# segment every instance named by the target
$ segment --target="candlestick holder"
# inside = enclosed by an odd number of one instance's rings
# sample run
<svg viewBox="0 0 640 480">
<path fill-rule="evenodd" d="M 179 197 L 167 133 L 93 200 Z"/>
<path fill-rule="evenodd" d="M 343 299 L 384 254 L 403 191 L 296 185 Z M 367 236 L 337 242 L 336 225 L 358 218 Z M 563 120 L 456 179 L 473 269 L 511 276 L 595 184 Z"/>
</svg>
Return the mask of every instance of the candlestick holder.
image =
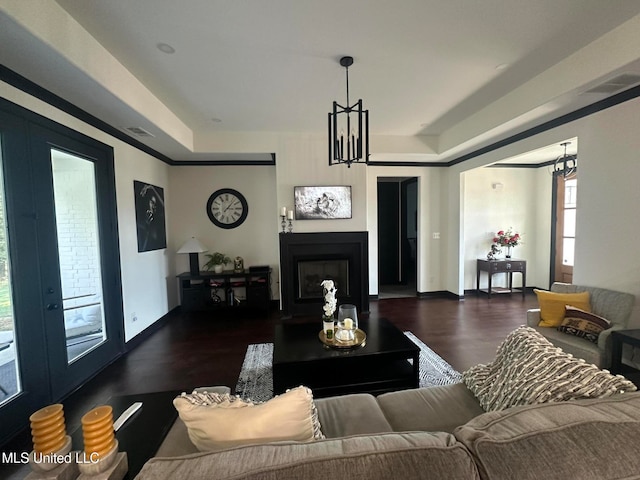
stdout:
<svg viewBox="0 0 640 480">
<path fill-rule="evenodd" d="M 292 221 L 290 218 L 288 221 L 288 233 L 292 233 L 293 229 Z"/>
<path fill-rule="evenodd" d="M 280 215 L 281 219 L 281 223 L 282 233 L 285 233 L 286 225 L 286 216 L 284 215 Z"/>
</svg>

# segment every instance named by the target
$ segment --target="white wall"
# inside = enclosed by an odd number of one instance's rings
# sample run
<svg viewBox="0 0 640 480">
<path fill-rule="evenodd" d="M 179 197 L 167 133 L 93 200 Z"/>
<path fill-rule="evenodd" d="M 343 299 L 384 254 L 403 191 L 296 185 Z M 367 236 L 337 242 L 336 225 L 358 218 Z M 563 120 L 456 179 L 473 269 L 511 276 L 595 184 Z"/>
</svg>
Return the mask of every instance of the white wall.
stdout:
<svg viewBox="0 0 640 480">
<path fill-rule="evenodd" d="M 527 260 L 527 286 L 548 288 L 549 271 L 548 255 L 542 257 L 537 254 L 539 250 L 549 251 L 550 244 L 549 227 L 551 220 L 551 191 L 552 177 L 545 168 L 536 169 L 524 168 L 504 168 L 482 167 L 462 173 L 465 178 L 464 185 L 464 286 L 466 290 L 476 289 L 476 259 L 486 257 L 497 231 L 511 228 L 522 236 L 522 243 L 513 249 L 513 258 L 523 259 Z M 505 275 L 494 277 L 494 285 L 506 285 Z M 513 278 L 515 288 L 522 286 L 522 276 L 516 273 Z M 488 280 L 485 272 L 481 276 L 481 288 L 486 288 Z M 503 185 L 494 189 L 493 184 Z M 502 257 L 507 252 L 503 248 Z M 542 230 L 540 225 L 547 225 Z M 539 249 L 539 244 L 545 247 Z"/>
<path fill-rule="evenodd" d="M 274 220 L 277 216 L 276 189 L 276 174 L 274 166 L 247 166 L 243 167 L 223 166 L 176 166 L 171 168 L 169 186 L 170 191 L 174 192 L 169 208 L 170 215 L 168 248 L 169 252 L 176 252 L 190 237 L 195 237 L 209 250 L 209 254 L 216 252 L 226 253 L 231 259 L 237 256 L 243 257 L 245 268 L 258 265 L 268 265 L 272 267 L 272 291 L 277 299 L 277 284 L 279 266 L 277 226 Z M 212 223 L 206 213 L 206 204 L 211 194 L 222 188 L 232 188 L 240 192 L 246 198 L 248 205 L 248 216 L 240 226 L 233 229 L 222 229 Z M 176 274 L 189 271 L 189 256 L 185 254 L 175 254 L 172 271 Z M 179 303 L 177 281 L 172 277 L 170 284 L 170 303 L 173 307 Z M 199 254 L 200 266 L 207 262 L 206 254 Z"/>
<path fill-rule="evenodd" d="M 292 210 L 294 201 L 294 186 L 350 185 L 352 193 L 352 219 L 322 220 L 300 220 L 294 221 L 293 229 L 295 233 L 307 232 L 344 231 L 366 231 L 367 193 L 366 177 L 367 167 L 363 165 L 354 165 L 350 168 L 343 166 L 328 167 L 327 139 L 325 135 L 300 134 L 287 134 L 281 136 L 277 153 L 277 206 Z M 280 229 L 280 221 L 277 208 L 273 210 L 272 221 Z"/>
<path fill-rule="evenodd" d="M 580 143 L 579 150 L 576 249 L 576 260 L 574 270 L 574 283 L 594 285 L 636 294 L 636 305 L 633 317 L 635 327 L 640 328 L 640 222 L 638 218 L 638 207 L 640 203 L 640 188 L 638 182 L 640 178 L 640 98 L 585 118 L 579 122 L 578 134 Z"/>
<path fill-rule="evenodd" d="M 176 282 L 172 267 L 173 252 L 167 249 L 163 249 L 138 253 L 133 183 L 134 179 L 164 188 L 165 214 L 166 225 L 171 224 L 171 212 L 165 207 L 172 204 L 174 196 L 169 187 L 169 178 L 170 166 L 121 142 L 109 138 L 105 143 L 114 145 L 116 184 L 122 279 L 124 313 L 125 341 L 130 340 L 164 315 L 175 306 L 175 302 L 170 302 L 169 293 Z"/>
</svg>

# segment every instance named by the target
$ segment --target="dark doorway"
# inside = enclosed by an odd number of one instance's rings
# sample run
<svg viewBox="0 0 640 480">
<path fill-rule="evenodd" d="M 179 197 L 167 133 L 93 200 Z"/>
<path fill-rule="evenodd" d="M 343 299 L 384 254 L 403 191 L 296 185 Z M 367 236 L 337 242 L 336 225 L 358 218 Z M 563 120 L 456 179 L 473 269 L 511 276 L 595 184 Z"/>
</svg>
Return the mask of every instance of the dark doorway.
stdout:
<svg viewBox="0 0 640 480">
<path fill-rule="evenodd" d="M 379 298 L 386 298 L 416 296 L 417 260 L 417 223 L 418 213 L 417 190 L 417 177 L 380 177 L 377 184 L 378 198 L 378 222 Z"/>
</svg>

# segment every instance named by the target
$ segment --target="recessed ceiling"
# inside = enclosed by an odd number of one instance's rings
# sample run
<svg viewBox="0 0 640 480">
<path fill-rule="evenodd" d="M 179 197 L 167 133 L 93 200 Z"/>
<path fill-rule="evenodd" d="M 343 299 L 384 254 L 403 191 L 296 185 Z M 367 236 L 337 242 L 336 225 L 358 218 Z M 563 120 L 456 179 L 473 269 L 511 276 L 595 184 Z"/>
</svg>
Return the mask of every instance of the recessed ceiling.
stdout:
<svg viewBox="0 0 640 480">
<path fill-rule="evenodd" d="M 568 142 L 566 149 L 566 155 L 578 155 L 578 138 L 570 138 L 557 143 L 558 144 L 551 145 L 531 151 L 512 157 L 504 159 L 496 163 L 498 165 L 544 165 L 554 161 L 565 153 L 565 149 L 562 143 Z"/>
<path fill-rule="evenodd" d="M 19 50 L 8 48 L 0 52 L 0 61 L 12 69 L 111 124 L 142 127 L 156 137 L 139 140 L 174 159 L 195 159 L 217 151 L 205 140 L 229 132 L 258 133 L 289 132 L 324 133 L 331 102 L 345 100 L 345 74 L 337 59 L 348 54 L 356 60 L 349 70 L 350 98 L 361 98 L 370 112 L 371 136 L 400 136 L 432 135 L 439 138 L 443 151 L 482 137 L 478 130 L 463 138 L 456 129 L 537 76 L 640 13 L 640 3 L 623 0 L 537 0 L 533 2 L 448 0 L 404 0 L 400 2 L 365 0 L 306 2 L 295 0 L 183 0 L 57 0 L 58 4 L 192 132 L 194 144 L 174 138 L 169 130 L 153 124 L 154 118 L 123 103 L 109 100 L 108 79 L 81 79 L 83 67 L 69 62 L 69 51 L 52 60 L 52 45 L 40 42 L 18 20 L 4 17 L 0 6 L 0 42 L 19 46 Z M 571 100 L 555 110 L 562 113 L 578 104 Z M 551 116 L 554 112 L 540 104 L 538 108 Z M 500 126 L 487 121 L 485 130 Z M 584 78 L 585 84 L 598 79 Z M 71 84 L 65 78 L 78 78 Z"/>
</svg>

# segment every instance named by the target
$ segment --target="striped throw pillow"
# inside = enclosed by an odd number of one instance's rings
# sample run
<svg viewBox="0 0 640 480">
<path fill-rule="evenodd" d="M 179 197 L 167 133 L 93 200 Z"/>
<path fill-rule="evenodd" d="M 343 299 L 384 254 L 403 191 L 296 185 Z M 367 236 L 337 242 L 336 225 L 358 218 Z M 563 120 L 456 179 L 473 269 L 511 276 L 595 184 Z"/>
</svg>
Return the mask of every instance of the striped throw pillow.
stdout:
<svg viewBox="0 0 640 480">
<path fill-rule="evenodd" d="M 611 324 L 607 319 L 589 312 L 567 305 L 565 308 L 565 315 L 561 325 L 557 327 L 558 331 L 579 337 L 597 344 L 599 334 L 604 330 L 610 328 Z"/>
</svg>

